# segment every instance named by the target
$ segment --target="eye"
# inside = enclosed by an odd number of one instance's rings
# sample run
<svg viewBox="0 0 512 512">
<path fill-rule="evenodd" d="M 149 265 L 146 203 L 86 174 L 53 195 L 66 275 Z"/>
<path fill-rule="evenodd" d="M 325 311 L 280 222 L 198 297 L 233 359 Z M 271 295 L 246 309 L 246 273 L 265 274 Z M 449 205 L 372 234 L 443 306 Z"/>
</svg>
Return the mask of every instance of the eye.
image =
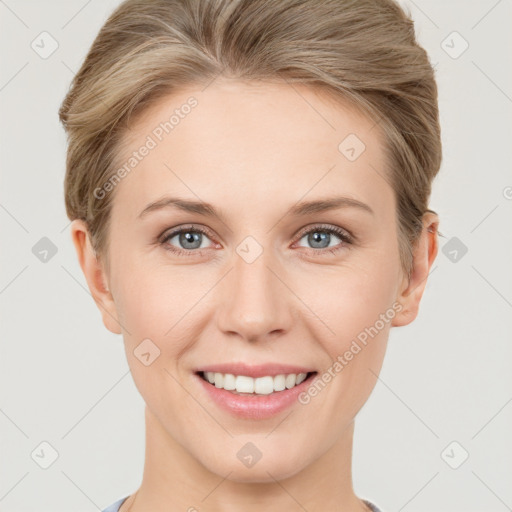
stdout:
<svg viewBox="0 0 512 512">
<path fill-rule="evenodd" d="M 190 225 L 174 229 L 164 233 L 160 238 L 160 244 L 167 250 L 179 255 L 187 256 L 202 255 L 203 249 L 210 248 L 206 242 L 210 236 L 210 232 L 199 226 Z M 327 225 L 319 225 L 302 231 L 300 235 L 299 242 L 303 239 L 312 246 L 307 250 L 312 250 L 315 254 L 327 252 L 334 253 L 353 243 L 353 239 L 352 235 L 340 227 Z M 342 241 L 340 243 L 332 245 L 336 238 Z"/>
<path fill-rule="evenodd" d="M 169 250 L 177 254 L 188 256 L 196 255 L 202 253 L 201 249 L 207 248 L 208 246 L 204 244 L 210 233 L 206 230 L 197 226 L 186 226 L 164 233 L 160 240 L 165 249 Z M 172 239 L 176 239 L 174 243 Z M 177 248 L 174 244 L 178 244 Z"/>
<path fill-rule="evenodd" d="M 312 246 L 308 249 L 317 249 L 313 252 L 319 253 L 317 252 L 323 253 L 325 249 L 326 252 L 334 253 L 353 243 L 353 238 L 348 232 L 336 226 L 332 226 L 318 225 L 301 232 L 299 242 L 303 239 L 306 239 L 306 242 Z M 331 242 L 335 242 L 335 238 L 340 239 L 342 243 L 331 245 Z"/>
</svg>

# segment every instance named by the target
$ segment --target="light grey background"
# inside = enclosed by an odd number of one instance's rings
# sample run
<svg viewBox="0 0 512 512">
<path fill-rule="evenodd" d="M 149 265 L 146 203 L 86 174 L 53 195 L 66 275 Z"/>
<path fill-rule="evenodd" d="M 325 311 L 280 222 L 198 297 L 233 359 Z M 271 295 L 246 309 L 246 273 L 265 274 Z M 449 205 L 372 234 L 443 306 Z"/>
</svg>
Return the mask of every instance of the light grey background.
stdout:
<svg viewBox="0 0 512 512">
<path fill-rule="evenodd" d="M 412 325 L 392 330 L 386 360 L 375 390 L 357 418 L 354 451 L 354 482 L 357 494 L 377 503 L 386 512 L 500 512 L 512 509 L 512 371 L 512 180 L 510 147 L 512 131 L 511 0 L 403 1 L 413 14 L 419 39 L 436 65 L 445 156 L 429 205 L 441 216 L 441 249 L 425 292 L 419 317 Z M 65 137 L 57 116 L 58 108 L 96 33 L 119 1 L 81 0 L 66 1 L 0 0 L 0 112 L 1 146 L 0 221 L 2 246 L 0 268 L 1 345 L 0 352 L 0 511 L 95 511 L 134 491 L 140 483 L 144 458 L 144 405 L 129 374 L 121 337 L 108 333 L 89 294 L 72 247 L 63 200 Z M 30 45 L 45 30 L 59 43 L 56 51 L 44 60 Z M 45 236 L 55 245 L 58 252 L 43 263 L 31 250 Z M 50 451 L 39 443 L 50 442 L 59 457 L 47 470 L 38 465 L 49 460 Z M 448 466 L 458 463 L 466 450 L 470 456 L 457 470 Z M 456 244 L 455 236 L 468 248 L 464 256 Z M 460 56 L 465 39 L 470 46 Z"/>
</svg>

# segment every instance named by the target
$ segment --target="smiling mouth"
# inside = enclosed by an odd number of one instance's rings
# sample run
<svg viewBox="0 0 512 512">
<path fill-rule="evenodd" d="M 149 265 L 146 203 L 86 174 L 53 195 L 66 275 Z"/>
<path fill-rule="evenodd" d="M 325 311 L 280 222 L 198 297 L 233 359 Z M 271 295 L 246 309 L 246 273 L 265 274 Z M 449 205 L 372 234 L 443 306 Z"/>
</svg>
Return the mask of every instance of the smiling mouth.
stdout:
<svg viewBox="0 0 512 512">
<path fill-rule="evenodd" d="M 243 395 L 262 396 L 276 394 L 286 390 L 291 389 L 312 378 L 318 372 L 281 374 L 273 376 L 265 376 L 254 378 L 244 375 L 225 374 L 225 373 L 199 371 L 195 373 L 204 380 L 216 388 L 223 389 L 237 395 Z"/>
</svg>

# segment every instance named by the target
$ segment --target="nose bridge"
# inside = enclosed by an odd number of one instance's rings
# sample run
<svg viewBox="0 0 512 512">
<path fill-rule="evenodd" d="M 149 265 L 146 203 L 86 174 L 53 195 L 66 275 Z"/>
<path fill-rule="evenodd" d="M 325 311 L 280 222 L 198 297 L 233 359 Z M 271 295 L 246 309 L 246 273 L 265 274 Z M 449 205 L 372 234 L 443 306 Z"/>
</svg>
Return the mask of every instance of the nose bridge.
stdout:
<svg viewBox="0 0 512 512">
<path fill-rule="evenodd" d="M 289 299 L 286 295 L 286 288 L 274 274 L 276 265 L 276 258 L 272 258 L 271 250 L 264 250 L 248 237 L 237 248 L 233 255 L 233 268 L 224 284 L 223 291 L 222 310 L 219 315 L 219 327 L 225 332 L 235 332 L 249 340 L 257 340 L 276 330 L 288 330 L 290 326 L 291 313 Z"/>
</svg>

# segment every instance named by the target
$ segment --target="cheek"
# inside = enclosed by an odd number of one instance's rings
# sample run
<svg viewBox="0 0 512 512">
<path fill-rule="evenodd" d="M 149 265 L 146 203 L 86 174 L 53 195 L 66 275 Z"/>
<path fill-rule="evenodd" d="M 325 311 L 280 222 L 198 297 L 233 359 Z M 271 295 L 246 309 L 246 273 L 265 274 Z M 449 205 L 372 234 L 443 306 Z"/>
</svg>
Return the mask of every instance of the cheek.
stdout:
<svg viewBox="0 0 512 512">
<path fill-rule="evenodd" d="M 116 307 L 120 316 L 122 316 L 126 327 L 131 333 L 159 339 L 174 335 L 176 331 L 183 329 L 193 318 L 192 311 L 195 305 L 207 291 L 206 283 L 211 281 L 204 273 L 193 267 L 162 265 L 155 267 L 149 267 L 135 261 L 119 273 L 116 302 Z"/>
<path fill-rule="evenodd" d="M 382 260 L 366 265 L 362 262 L 357 266 L 353 265 L 339 268 L 327 273 L 320 270 L 315 274 L 311 274 L 302 282 L 300 294 L 311 309 L 323 323 L 323 335 L 318 331 L 319 339 L 323 339 L 326 344 L 330 356 L 334 358 L 343 351 L 347 349 L 347 345 L 361 333 L 377 323 L 379 330 L 387 331 L 379 320 L 382 314 L 393 314 L 392 307 L 396 297 L 397 283 L 397 261 L 388 261 Z"/>
<path fill-rule="evenodd" d="M 395 302 L 399 264 L 397 259 L 391 256 L 378 258 L 374 255 L 368 260 L 362 261 L 359 267 L 346 268 L 329 278 L 330 285 L 325 287 L 326 293 L 316 295 L 316 307 L 325 323 L 331 328 L 334 334 L 324 331 L 322 338 L 323 347 L 329 358 L 321 374 L 325 380 L 328 391 L 324 396 L 327 405 L 325 409 L 333 424 L 343 423 L 354 417 L 357 412 L 367 400 L 376 382 L 375 374 L 379 373 L 385 354 L 391 322 L 397 311 L 392 307 Z"/>
<path fill-rule="evenodd" d="M 183 401 L 181 388 L 173 377 L 177 377 L 179 372 L 177 366 L 181 354 L 196 338 L 187 327 L 193 317 L 193 305 L 200 297 L 193 287 L 188 286 L 179 271 L 172 271 L 168 267 L 165 273 L 160 269 L 150 269 L 138 263 L 124 268 L 124 275 L 119 274 L 116 302 L 116 307 L 125 330 L 123 334 L 125 351 L 135 385 L 151 410 L 162 414 L 162 419 Z"/>
<path fill-rule="evenodd" d="M 200 337 L 206 318 L 201 312 L 211 297 L 205 295 L 208 290 L 216 281 L 217 277 L 210 272 L 199 271 L 197 267 L 173 266 L 163 264 L 153 267 L 135 262 L 118 273 L 116 306 L 120 320 L 125 329 L 123 334 L 126 357 L 132 373 L 134 381 L 141 394 L 153 410 L 170 407 L 182 400 L 180 388 L 172 377 L 183 378 L 183 357 Z M 144 359 L 153 361 L 146 367 Z M 149 356 L 141 355 L 149 352 Z M 162 396 L 162 389 L 166 391 Z"/>
</svg>

